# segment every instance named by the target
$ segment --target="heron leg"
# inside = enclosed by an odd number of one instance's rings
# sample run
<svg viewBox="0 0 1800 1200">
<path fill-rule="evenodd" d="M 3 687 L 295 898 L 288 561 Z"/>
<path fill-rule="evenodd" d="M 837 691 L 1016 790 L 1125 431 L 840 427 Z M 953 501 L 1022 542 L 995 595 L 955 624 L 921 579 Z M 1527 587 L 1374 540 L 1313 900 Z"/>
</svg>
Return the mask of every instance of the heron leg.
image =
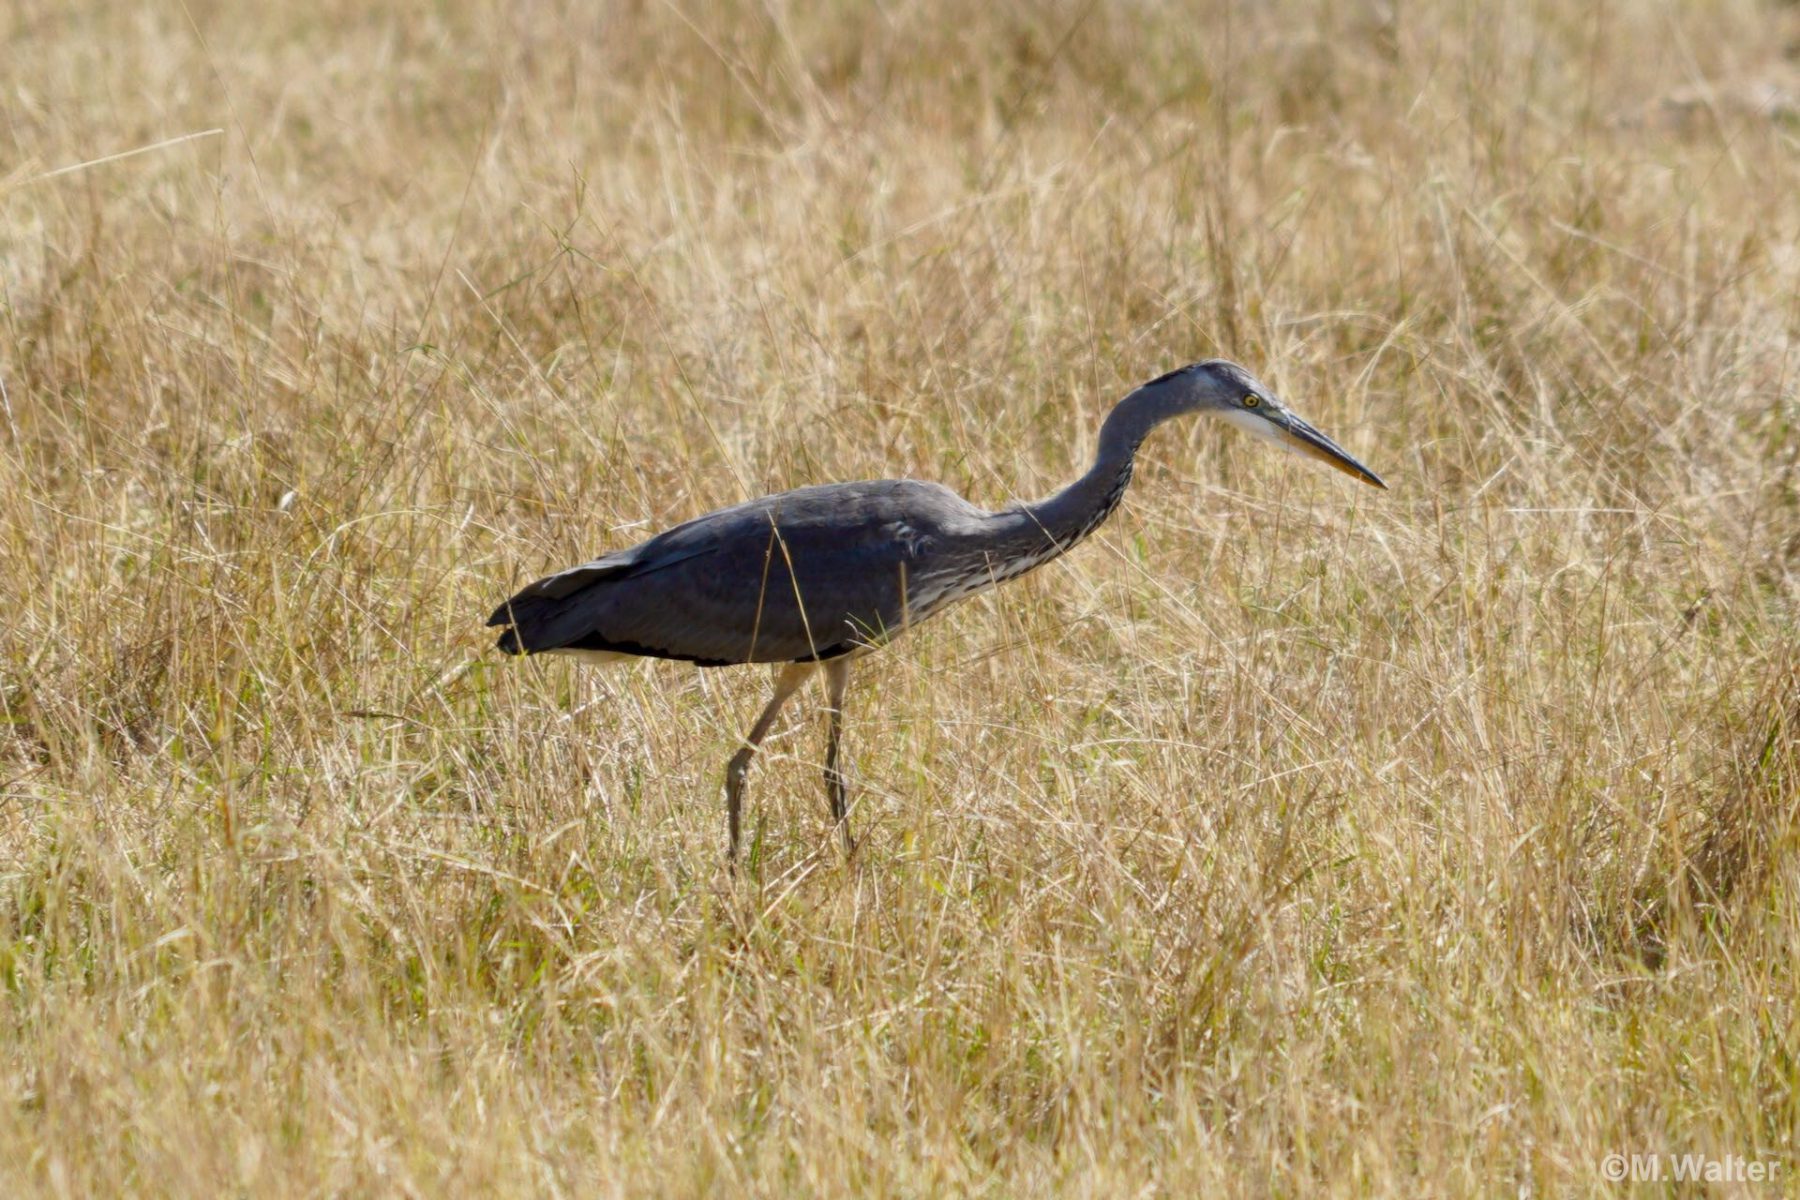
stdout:
<svg viewBox="0 0 1800 1200">
<path fill-rule="evenodd" d="M 824 662 L 829 728 L 824 776 L 833 820 L 841 831 L 847 855 L 854 852 L 855 844 L 848 821 L 847 784 L 839 766 L 839 758 L 844 699 L 849 678 L 850 664 L 848 658 L 835 658 Z"/>
<path fill-rule="evenodd" d="M 740 837 L 742 791 L 748 767 L 758 748 L 774 724 L 784 704 L 805 681 L 815 668 L 813 663 L 792 663 L 781 666 L 775 677 L 773 694 L 740 747 L 729 761 L 726 772 L 726 790 L 730 861 L 735 863 Z"/>
</svg>

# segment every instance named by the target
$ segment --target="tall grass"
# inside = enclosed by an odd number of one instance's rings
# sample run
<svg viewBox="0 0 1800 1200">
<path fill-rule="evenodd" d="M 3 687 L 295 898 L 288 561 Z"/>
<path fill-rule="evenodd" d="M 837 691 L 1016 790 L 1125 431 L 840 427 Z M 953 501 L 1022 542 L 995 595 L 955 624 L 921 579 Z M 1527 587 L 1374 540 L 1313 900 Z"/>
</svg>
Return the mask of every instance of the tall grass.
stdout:
<svg viewBox="0 0 1800 1200">
<path fill-rule="evenodd" d="M 1135 4 L 381 4 L 13 2 L 0 13 L 0 987 L 0 1189 L 9 1194 L 1613 1195 L 1596 1166 L 1607 1152 L 1742 1154 L 1796 1174 L 1800 600 L 1800 132 L 1794 123 L 1796 9 L 1752 2 Z M 899 474 L 940 479 L 987 505 L 1044 494 L 1084 466 L 1106 406 L 1139 379 L 1214 353 L 1245 362 L 1394 485 L 1382 495 L 1199 422 L 1159 433 L 1121 514 L 1071 558 L 924 627 L 862 668 L 851 693 L 849 757 L 864 848 L 846 865 L 825 828 L 815 694 L 760 758 L 749 793 L 753 870 L 725 875 L 720 770 L 767 688 L 761 672 L 497 662 L 479 619 L 518 582 L 725 502 L 799 483 Z M 222 133 L 55 175 L 47 173 L 211 128 Z"/>
</svg>

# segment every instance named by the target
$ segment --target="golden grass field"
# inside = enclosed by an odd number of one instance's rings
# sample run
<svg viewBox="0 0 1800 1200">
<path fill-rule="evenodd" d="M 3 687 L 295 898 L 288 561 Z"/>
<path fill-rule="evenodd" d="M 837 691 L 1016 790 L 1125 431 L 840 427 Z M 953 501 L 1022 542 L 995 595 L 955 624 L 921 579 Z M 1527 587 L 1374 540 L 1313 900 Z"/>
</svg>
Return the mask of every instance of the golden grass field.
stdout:
<svg viewBox="0 0 1800 1200">
<path fill-rule="evenodd" d="M 1224 3 L 437 3 L 10 0 L 0 30 L 0 1194 L 21 1195 L 1603 1196 L 1667 1192 L 1602 1179 L 1604 1155 L 1698 1153 L 1772 1162 L 1776 1182 L 1711 1185 L 1704 1195 L 1800 1191 L 1800 627 L 1800 8 L 1737 1 Z M 1048 493 L 1086 466 L 1103 413 L 1137 381 L 1211 354 L 1241 360 L 1391 483 L 1384 494 L 1200 420 L 1162 430 L 1113 522 L 1064 561 L 968 603 L 863 664 L 850 694 L 847 747 L 863 847 L 846 863 L 826 824 L 816 688 L 759 759 L 749 785 L 749 869 L 725 873 L 721 769 L 767 691 L 766 671 L 503 661 L 480 621 L 517 584 L 724 503 L 802 483 L 904 474 L 940 480 L 990 507 Z"/>
</svg>

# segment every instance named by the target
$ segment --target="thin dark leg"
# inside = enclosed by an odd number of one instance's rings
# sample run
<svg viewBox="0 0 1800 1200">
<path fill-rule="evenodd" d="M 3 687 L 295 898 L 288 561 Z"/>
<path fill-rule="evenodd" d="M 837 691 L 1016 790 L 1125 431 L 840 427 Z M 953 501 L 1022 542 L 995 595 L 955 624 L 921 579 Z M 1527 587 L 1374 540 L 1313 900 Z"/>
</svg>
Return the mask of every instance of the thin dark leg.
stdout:
<svg viewBox="0 0 1800 1200">
<path fill-rule="evenodd" d="M 810 663 L 792 663 L 779 668 L 775 678 L 773 695 L 745 739 L 745 743 L 729 760 L 726 773 L 726 790 L 729 844 L 728 859 L 735 865 L 740 838 L 742 792 L 748 767 L 758 748 L 774 724 L 784 704 L 812 672 L 814 665 Z"/>
<path fill-rule="evenodd" d="M 829 660 L 824 664 L 827 694 L 829 732 L 824 776 L 833 820 L 841 831 L 847 854 L 854 853 L 855 845 L 848 820 L 847 783 L 839 767 L 839 758 L 844 698 L 849 676 L 849 661 L 843 658 Z"/>
</svg>

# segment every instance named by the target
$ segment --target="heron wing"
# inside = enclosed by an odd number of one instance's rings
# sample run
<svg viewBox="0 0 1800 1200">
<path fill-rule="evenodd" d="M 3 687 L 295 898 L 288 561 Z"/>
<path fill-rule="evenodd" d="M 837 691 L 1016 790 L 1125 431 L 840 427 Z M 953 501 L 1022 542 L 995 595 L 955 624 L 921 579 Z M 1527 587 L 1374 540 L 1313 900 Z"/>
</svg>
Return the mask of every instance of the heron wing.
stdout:
<svg viewBox="0 0 1800 1200">
<path fill-rule="evenodd" d="M 707 547 L 695 546 L 685 552 L 646 563 L 643 557 L 645 546 L 641 545 L 569 568 L 539 580 L 523 588 L 490 615 L 487 624 L 491 626 L 512 623 L 512 613 L 532 600 L 561 600 L 598 582 L 630 575 L 640 575 L 666 569 L 690 558 L 709 553 Z"/>
<path fill-rule="evenodd" d="M 946 526 L 971 508 L 941 486 L 901 480 L 805 488 L 709 513 L 635 547 L 534 583 L 495 613 L 496 623 L 512 623 L 501 647 L 513 652 L 558 649 L 604 650 L 687 660 L 709 665 L 831 658 L 887 636 L 904 624 L 907 578 L 942 541 Z"/>
</svg>

